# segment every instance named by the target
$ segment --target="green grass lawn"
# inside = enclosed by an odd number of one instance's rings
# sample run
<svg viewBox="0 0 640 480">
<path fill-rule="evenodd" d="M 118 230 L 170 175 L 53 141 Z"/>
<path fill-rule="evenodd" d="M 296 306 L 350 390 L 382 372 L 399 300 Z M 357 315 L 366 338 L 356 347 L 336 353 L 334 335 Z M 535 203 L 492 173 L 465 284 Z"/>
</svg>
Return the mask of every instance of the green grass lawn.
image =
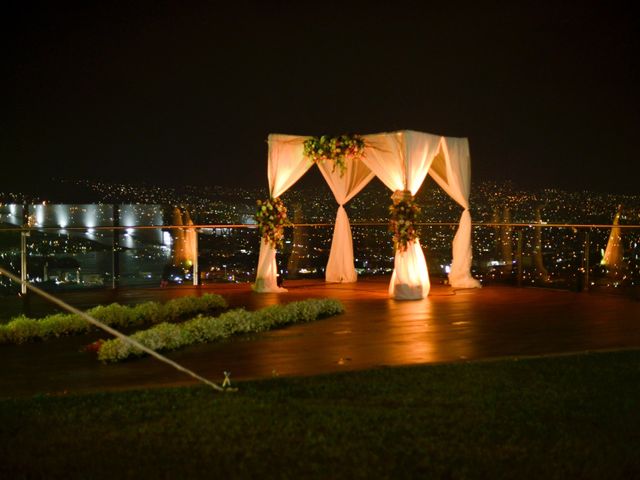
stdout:
<svg viewBox="0 0 640 480">
<path fill-rule="evenodd" d="M 638 478 L 640 474 L 640 350 L 534 359 L 476 362 L 375 370 L 306 378 L 281 379 L 237 384 L 239 393 L 221 395 L 203 387 L 163 389 L 62 397 L 41 397 L 0 401 L 0 478 L 38 477 L 115 478 L 129 477 L 148 478 L 381 478 Z"/>
</svg>

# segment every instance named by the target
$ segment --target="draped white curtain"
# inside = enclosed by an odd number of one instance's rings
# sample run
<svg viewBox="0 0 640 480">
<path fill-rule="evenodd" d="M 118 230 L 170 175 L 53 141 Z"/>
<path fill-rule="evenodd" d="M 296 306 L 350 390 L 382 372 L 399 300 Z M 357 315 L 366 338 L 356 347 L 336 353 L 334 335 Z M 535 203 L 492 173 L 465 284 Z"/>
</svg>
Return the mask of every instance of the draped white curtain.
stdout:
<svg viewBox="0 0 640 480">
<path fill-rule="evenodd" d="M 464 209 L 453 243 L 453 257 L 449 279 L 454 288 L 480 287 L 480 283 L 471 276 L 471 218 L 469 213 L 470 165 L 469 145 L 467 139 L 438 136 L 414 131 L 399 132 L 365 135 L 365 155 L 361 161 L 349 162 L 345 175 L 341 178 L 338 169 L 334 173 L 332 160 L 319 164 L 320 171 L 330 187 L 339 206 L 326 276 L 326 281 L 353 282 L 357 278 L 353 262 L 353 247 L 349 221 L 343 206 L 365 186 L 375 174 L 391 190 L 409 190 L 412 195 L 416 194 L 428 173 Z M 313 165 L 303 154 L 303 143 L 309 137 L 271 134 L 269 138 L 268 172 L 270 195 L 277 198 L 288 189 Z M 425 256 L 417 238 L 408 245 L 407 251 L 395 251 L 394 270 L 389 288 L 390 295 L 397 299 L 419 299 L 429 294 L 430 286 Z M 276 250 L 262 239 L 254 291 L 262 292 L 281 292 L 286 290 L 277 286 Z"/>
<path fill-rule="evenodd" d="M 354 263 L 352 235 L 348 217 L 344 208 L 345 204 L 365 187 L 374 177 L 374 173 L 359 160 L 347 162 L 347 167 L 342 176 L 339 168 L 335 168 L 334 161 L 319 162 L 318 167 L 330 188 L 339 206 L 338 209 L 329 258 L 326 269 L 325 280 L 329 282 L 339 282 L 348 283 L 357 281 L 357 274 L 355 270 Z"/>
<path fill-rule="evenodd" d="M 452 262 L 449 275 L 449 284 L 455 288 L 481 288 L 480 282 L 472 277 L 470 271 L 472 258 L 471 237 L 471 217 L 469 211 L 470 180 L 471 176 L 469 144 L 466 138 L 441 137 L 440 152 L 434 161 L 429 173 L 445 192 L 464 208 L 460 219 L 459 226 L 453 241 L 452 250 Z"/>
<path fill-rule="evenodd" d="M 392 190 L 409 190 L 413 196 L 417 193 L 427 174 L 440 145 L 440 136 L 412 131 L 402 131 L 393 133 L 369 135 L 364 137 L 367 145 L 362 162 Z M 394 268 L 389 288 L 390 295 L 399 300 L 411 300 L 423 298 L 431 289 L 425 257 L 417 237 L 414 241 L 410 242 L 406 251 L 395 251 Z"/>
<path fill-rule="evenodd" d="M 268 138 L 269 153 L 268 158 L 268 176 L 270 196 L 274 198 L 283 194 L 313 165 L 303 154 L 303 143 L 306 137 L 276 134 L 271 134 Z M 253 288 L 256 292 L 284 292 L 287 290 L 277 286 L 276 249 L 262 238 L 260 249 L 256 279 Z"/>
</svg>

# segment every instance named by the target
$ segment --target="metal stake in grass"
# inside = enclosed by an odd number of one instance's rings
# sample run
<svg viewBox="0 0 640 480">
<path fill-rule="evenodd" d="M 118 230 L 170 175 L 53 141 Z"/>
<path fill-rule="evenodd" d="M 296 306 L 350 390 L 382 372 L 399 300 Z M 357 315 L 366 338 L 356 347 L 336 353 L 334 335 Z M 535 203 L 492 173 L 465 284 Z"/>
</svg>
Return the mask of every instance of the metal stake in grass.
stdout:
<svg viewBox="0 0 640 480">
<path fill-rule="evenodd" d="M 155 358 L 194 378 L 217 391 L 224 392 L 232 392 L 238 389 L 224 388 L 212 382 L 170 359 L 149 348 L 137 341 L 127 336 L 78 309 L 55 297 L 33 285 L 25 280 L 24 281 L 10 272 L 0 266 L 0 274 L 4 275 L 13 281 L 31 290 L 35 293 L 58 306 L 70 312 L 79 316 L 91 324 L 103 330 L 141 350 Z"/>
<path fill-rule="evenodd" d="M 230 376 L 231 372 L 223 371 L 225 377 L 222 384 L 222 388 L 226 391 L 233 392 L 237 391 L 237 388 L 231 388 L 231 383 Z"/>
</svg>

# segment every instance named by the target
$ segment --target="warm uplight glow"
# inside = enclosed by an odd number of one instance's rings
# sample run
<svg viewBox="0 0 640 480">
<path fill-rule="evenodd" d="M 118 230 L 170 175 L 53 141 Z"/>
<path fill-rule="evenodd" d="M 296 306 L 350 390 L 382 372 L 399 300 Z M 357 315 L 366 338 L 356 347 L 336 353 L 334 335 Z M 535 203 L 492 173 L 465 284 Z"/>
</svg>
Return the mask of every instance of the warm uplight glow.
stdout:
<svg viewBox="0 0 640 480">
<path fill-rule="evenodd" d="M 622 207 L 620 206 L 614 218 L 613 224 L 614 226 L 611 230 L 606 248 L 603 254 L 603 257 L 601 261 L 601 265 L 616 269 L 621 267 L 623 256 L 623 248 L 621 238 L 621 230 L 619 226 L 618 228 Z"/>
<path fill-rule="evenodd" d="M 389 287 L 389 294 L 394 298 L 400 300 L 416 300 L 427 296 L 430 289 L 430 284 L 427 266 L 423 251 L 421 247 L 418 238 L 414 242 L 410 242 L 406 251 L 403 252 L 397 251 L 395 259 L 395 267 Z"/>
</svg>

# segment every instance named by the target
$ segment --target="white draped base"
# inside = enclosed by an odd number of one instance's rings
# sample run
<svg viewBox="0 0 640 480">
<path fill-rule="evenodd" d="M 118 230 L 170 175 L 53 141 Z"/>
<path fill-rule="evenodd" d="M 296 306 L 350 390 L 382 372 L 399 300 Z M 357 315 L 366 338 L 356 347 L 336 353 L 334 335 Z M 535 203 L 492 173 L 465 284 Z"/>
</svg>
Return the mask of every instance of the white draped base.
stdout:
<svg viewBox="0 0 640 480">
<path fill-rule="evenodd" d="M 389 293 L 395 300 L 417 300 L 427 296 L 430 290 L 430 282 L 425 257 L 417 237 L 414 241 L 410 242 L 404 252 L 396 251 L 394 265 L 394 269 L 389 287 Z"/>
<path fill-rule="evenodd" d="M 288 291 L 284 288 L 278 287 L 277 282 L 276 250 L 263 238 L 261 244 L 257 271 L 256 280 L 252 287 L 255 292 L 262 293 L 280 293 Z"/>
<path fill-rule="evenodd" d="M 344 207 L 340 204 L 337 213 L 331 248 L 325 276 L 327 282 L 333 282 L 352 283 L 357 281 L 357 273 L 354 268 L 352 235 L 349 220 Z"/>
<path fill-rule="evenodd" d="M 454 288 L 481 288 L 480 282 L 476 279 L 472 277 L 470 271 L 472 259 L 472 249 L 470 240 L 472 226 L 471 217 L 468 209 L 465 209 L 462 214 L 456 234 L 453 240 L 452 250 L 453 250 L 451 269 L 448 277 L 450 285 Z"/>
<path fill-rule="evenodd" d="M 303 156 L 303 147 L 304 137 L 288 135 L 270 134 L 269 138 L 268 177 L 270 197 L 274 198 L 278 197 L 288 190 L 313 164 Z M 256 279 L 252 289 L 258 293 L 279 292 L 286 292 L 287 290 L 277 286 L 277 279 L 276 250 L 262 237 Z"/>
</svg>

